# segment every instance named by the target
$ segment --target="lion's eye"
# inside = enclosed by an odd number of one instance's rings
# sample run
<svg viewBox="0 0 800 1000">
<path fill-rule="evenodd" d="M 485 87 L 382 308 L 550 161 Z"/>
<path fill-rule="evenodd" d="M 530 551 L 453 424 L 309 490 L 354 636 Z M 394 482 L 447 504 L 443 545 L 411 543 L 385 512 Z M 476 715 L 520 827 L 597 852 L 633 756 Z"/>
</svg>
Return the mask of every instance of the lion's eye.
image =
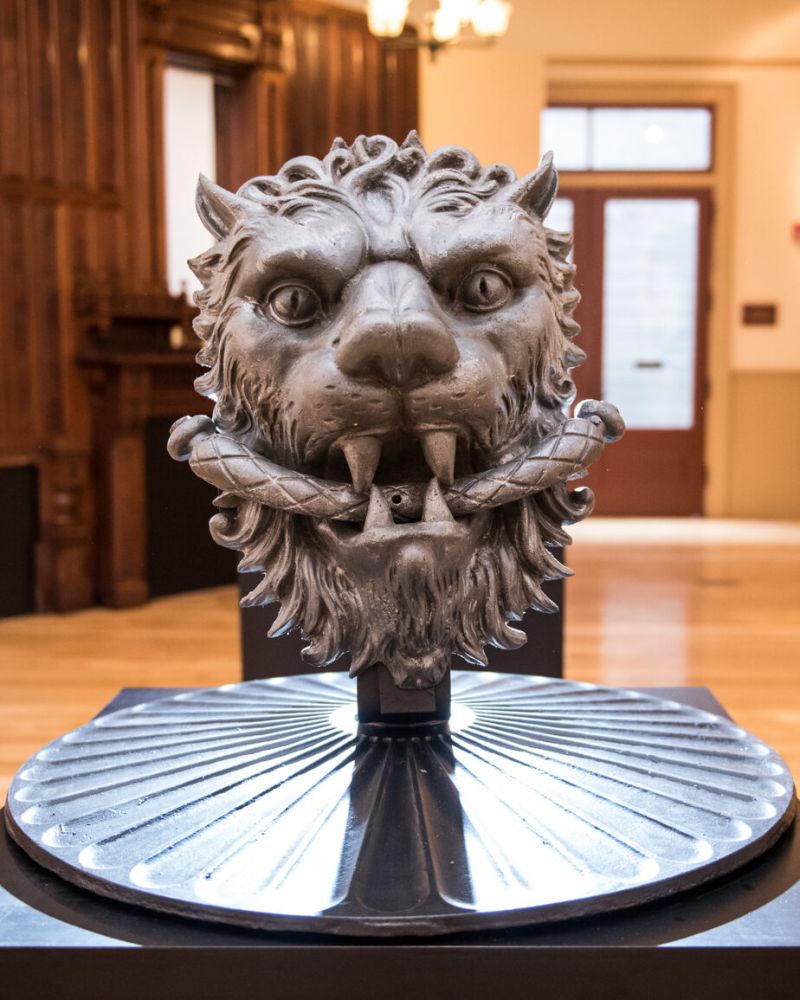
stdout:
<svg viewBox="0 0 800 1000">
<path fill-rule="evenodd" d="M 272 315 L 277 321 L 285 325 L 294 326 L 302 326 L 311 323 L 321 311 L 320 299 L 314 291 L 305 285 L 293 283 L 288 283 L 280 286 L 272 290 L 268 297 L 267 304 Z"/>
<path fill-rule="evenodd" d="M 459 298 L 465 307 L 474 311 L 488 311 L 498 308 L 505 303 L 509 296 L 511 289 L 510 282 L 501 272 L 488 268 L 481 268 L 471 273 L 463 282 L 459 290 Z"/>
</svg>

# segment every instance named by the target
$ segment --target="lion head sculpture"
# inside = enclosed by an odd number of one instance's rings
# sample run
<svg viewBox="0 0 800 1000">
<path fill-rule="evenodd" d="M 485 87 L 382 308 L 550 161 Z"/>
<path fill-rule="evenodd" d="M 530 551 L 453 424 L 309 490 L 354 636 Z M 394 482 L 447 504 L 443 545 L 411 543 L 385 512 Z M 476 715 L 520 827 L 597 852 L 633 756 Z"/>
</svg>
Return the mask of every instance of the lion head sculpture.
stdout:
<svg viewBox="0 0 800 1000">
<path fill-rule="evenodd" d="M 195 382 L 197 390 L 215 401 L 213 418 L 185 418 L 173 428 L 170 451 L 223 490 L 210 528 L 215 541 L 243 552 L 240 568 L 264 574 L 244 604 L 282 603 L 271 635 L 299 628 L 309 643 L 303 657 L 317 667 L 351 654 L 351 675 L 382 662 L 400 687 L 435 685 L 456 656 L 484 665 L 486 644 L 515 649 L 526 637 L 511 625 L 529 608 L 554 611 L 541 583 L 569 572 L 549 550 L 568 541 L 562 526 L 587 514 L 593 502 L 589 490 L 567 491 L 566 480 L 580 475 L 623 428 L 614 408 L 597 402 L 568 417 L 576 390 L 569 371 L 585 357 L 571 341 L 578 332 L 569 238 L 542 225 L 558 186 L 549 155 L 535 172 L 518 179 L 506 165 L 482 167 L 467 149 L 445 148 L 428 155 L 414 132 L 399 146 L 387 137 L 360 137 L 350 146 L 338 138 L 323 160 L 305 156 L 289 161 L 276 176 L 251 179 L 234 195 L 201 177 L 197 210 L 217 242 L 191 263 L 202 284 L 195 328 L 203 344 L 197 360 L 209 370 Z"/>
</svg>

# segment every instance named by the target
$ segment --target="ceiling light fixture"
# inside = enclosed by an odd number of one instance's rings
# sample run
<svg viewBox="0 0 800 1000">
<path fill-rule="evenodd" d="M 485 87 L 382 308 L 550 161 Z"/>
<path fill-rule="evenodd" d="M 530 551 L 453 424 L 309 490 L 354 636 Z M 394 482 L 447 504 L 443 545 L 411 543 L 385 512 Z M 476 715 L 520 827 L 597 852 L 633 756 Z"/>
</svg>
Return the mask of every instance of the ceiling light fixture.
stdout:
<svg viewBox="0 0 800 1000">
<path fill-rule="evenodd" d="M 458 44 L 463 47 L 490 44 L 507 32 L 513 7 L 505 0 L 438 0 L 438 6 L 426 16 L 427 32 L 420 37 L 403 37 L 410 0 L 367 0 L 367 14 L 369 30 L 374 35 L 400 47 L 418 47 L 427 48 L 433 57 L 443 48 Z"/>
</svg>

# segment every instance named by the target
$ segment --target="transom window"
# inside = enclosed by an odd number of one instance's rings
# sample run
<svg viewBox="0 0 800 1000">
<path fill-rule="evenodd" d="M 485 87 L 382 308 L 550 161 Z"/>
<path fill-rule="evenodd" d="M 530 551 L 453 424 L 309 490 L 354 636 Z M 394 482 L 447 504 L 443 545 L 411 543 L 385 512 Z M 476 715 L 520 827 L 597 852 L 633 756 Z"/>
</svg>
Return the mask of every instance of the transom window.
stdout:
<svg viewBox="0 0 800 1000">
<path fill-rule="evenodd" d="M 712 112 L 707 107 L 620 107 L 552 106 L 543 110 L 541 117 L 541 140 L 542 152 L 553 150 L 556 168 L 560 170 L 601 171 L 708 171 L 712 163 Z"/>
</svg>

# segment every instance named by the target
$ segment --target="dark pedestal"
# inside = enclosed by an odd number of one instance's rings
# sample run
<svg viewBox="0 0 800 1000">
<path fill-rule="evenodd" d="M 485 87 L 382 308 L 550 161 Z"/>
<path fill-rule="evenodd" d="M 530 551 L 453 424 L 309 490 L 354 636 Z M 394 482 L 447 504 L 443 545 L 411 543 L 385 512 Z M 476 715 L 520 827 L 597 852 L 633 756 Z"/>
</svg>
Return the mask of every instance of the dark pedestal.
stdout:
<svg viewBox="0 0 800 1000">
<path fill-rule="evenodd" d="M 726 878 L 673 898 L 610 915 L 528 929 L 453 935 L 439 939 L 357 940 L 294 934 L 261 933 L 170 917 L 101 899 L 75 888 L 37 867 L 1 833 L 0 839 L 0 979 L 4 996 L 66 1000 L 132 1000 L 246 998 L 353 1000 L 374 997 L 384 1000 L 470 1000 L 477 997 L 639 1000 L 764 998 L 793 996 L 800 974 L 800 837 L 793 827 L 766 855 Z M 721 707 L 705 689 L 647 689 L 723 715 Z M 172 692 L 168 690 L 127 689 L 107 707 L 108 711 Z"/>
</svg>

